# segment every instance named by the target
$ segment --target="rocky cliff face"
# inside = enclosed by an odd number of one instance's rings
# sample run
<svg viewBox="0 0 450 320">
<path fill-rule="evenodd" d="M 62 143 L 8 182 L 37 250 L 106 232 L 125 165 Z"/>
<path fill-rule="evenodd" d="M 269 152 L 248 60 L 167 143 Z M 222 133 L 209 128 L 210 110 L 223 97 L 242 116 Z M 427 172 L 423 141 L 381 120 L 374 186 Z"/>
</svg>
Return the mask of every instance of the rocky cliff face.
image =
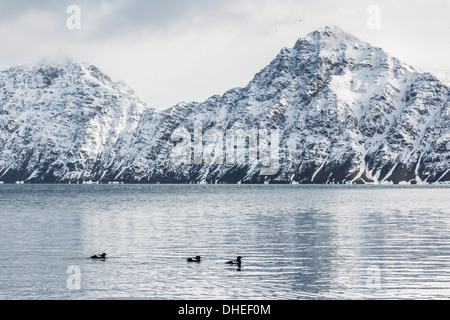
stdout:
<svg viewBox="0 0 450 320">
<path fill-rule="evenodd" d="M 0 73 L 0 179 L 9 182 L 20 180 L 36 182 L 73 181 L 83 181 L 102 178 L 104 166 L 117 167 L 128 158 L 131 144 L 137 139 L 137 128 L 143 119 L 153 118 L 153 111 L 147 109 L 143 103 L 136 98 L 131 90 L 121 83 L 112 82 L 110 78 L 93 66 L 68 62 L 57 66 L 43 62 L 33 67 L 16 67 Z"/>
<path fill-rule="evenodd" d="M 0 73 L 0 180 L 7 182 L 69 182 L 190 183 L 392 183 L 450 182 L 450 113 L 449 102 L 450 88 L 428 73 L 420 73 L 385 52 L 346 33 L 337 27 L 324 27 L 297 41 L 293 48 L 286 48 L 244 88 L 235 88 L 220 96 L 214 96 L 202 103 L 181 104 L 159 113 L 146 107 L 125 84 L 115 82 L 93 66 L 69 62 L 57 65 L 42 63 L 32 67 L 12 68 Z"/>
</svg>

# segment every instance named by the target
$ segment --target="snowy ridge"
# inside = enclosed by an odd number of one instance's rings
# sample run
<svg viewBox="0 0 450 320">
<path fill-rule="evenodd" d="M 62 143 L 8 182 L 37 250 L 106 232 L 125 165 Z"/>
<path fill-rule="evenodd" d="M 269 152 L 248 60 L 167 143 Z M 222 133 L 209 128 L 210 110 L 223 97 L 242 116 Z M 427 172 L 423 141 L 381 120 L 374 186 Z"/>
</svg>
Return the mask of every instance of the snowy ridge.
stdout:
<svg viewBox="0 0 450 320">
<path fill-rule="evenodd" d="M 0 182 L 58 182 L 199 183 L 442 183 L 450 181 L 450 114 L 449 103 L 450 87 L 428 73 L 421 73 L 377 48 L 335 27 L 324 27 L 297 41 L 293 48 L 284 48 L 270 64 L 259 72 L 246 87 L 229 90 L 221 96 L 214 96 L 202 103 L 183 103 L 158 113 L 144 105 L 125 84 L 115 82 L 93 66 L 71 62 L 52 64 L 46 62 L 30 67 L 15 67 L 0 73 Z M 279 167 L 275 174 L 261 175 L 267 159 L 260 154 L 257 161 L 249 161 L 252 150 L 237 150 L 235 154 L 249 160 L 244 163 L 227 163 L 227 149 L 220 153 L 215 147 L 220 139 L 225 147 L 227 130 L 238 128 L 246 134 L 255 130 L 279 130 Z M 174 132 L 181 130 L 188 135 L 184 141 L 195 140 L 195 121 L 202 123 L 203 146 L 203 152 L 213 161 L 194 161 L 199 152 L 193 147 L 192 163 L 174 162 L 173 153 L 180 145 L 172 140 Z"/>
</svg>

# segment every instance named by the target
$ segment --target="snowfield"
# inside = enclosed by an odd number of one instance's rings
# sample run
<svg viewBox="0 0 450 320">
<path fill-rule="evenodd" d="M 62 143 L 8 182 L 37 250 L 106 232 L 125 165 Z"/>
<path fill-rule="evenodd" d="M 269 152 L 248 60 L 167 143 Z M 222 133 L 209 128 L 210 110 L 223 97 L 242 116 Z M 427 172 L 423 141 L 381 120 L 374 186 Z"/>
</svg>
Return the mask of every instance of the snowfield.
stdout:
<svg viewBox="0 0 450 320">
<path fill-rule="evenodd" d="M 54 64 L 44 61 L 34 66 L 13 67 L 0 73 L 0 181 L 7 183 L 21 182 L 30 183 L 262 183 L 364 183 L 397 184 L 450 183 L 450 87 L 429 73 L 421 73 L 383 51 L 333 26 L 326 26 L 295 42 L 294 48 L 284 48 L 270 64 L 259 72 L 245 88 L 234 88 L 219 96 L 214 96 L 201 103 L 181 103 L 161 113 L 149 108 L 123 83 L 115 82 L 94 66 L 72 62 Z M 182 143 L 192 143 L 192 161 L 181 162 L 174 156 Z M 248 135 L 245 146 L 234 146 L 225 140 L 229 130 L 239 130 L 244 138 Z M 256 149 L 252 149 L 251 132 L 259 132 Z M 279 132 L 278 147 L 269 134 L 275 130 Z M 185 138 L 173 139 L 174 132 L 185 132 Z M 230 162 L 226 158 L 232 156 L 233 146 L 236 150 L 236 161 Z M 275 164 L 277 171 L 271 173 L 266 167 Z M 200 131 L 195 129 L 196 120 L 202 123 Z"/>
</svg>

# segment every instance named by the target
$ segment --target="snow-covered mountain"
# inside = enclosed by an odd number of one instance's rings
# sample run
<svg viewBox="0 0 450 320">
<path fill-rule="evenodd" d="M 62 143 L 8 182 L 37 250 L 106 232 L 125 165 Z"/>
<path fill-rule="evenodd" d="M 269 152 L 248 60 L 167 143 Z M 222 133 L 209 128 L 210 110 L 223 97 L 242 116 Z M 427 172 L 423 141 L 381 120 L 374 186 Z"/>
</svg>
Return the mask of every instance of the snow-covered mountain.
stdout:
<svg viewBox="0 0 450 320">
<path fill-rule="evenodd" d="M 450 88 L 429 73 L 420 73 L 383 51 L 335 27 L 324 27 L 297 41 L 293 48 L 286 48 L 244 88 L 235 88 L 220 96 L 214 96 L 202 103 L 182 103 L 160 113 L 146 107 L 125 84 L 115 82 L 93 66 L 71 62 L 53 64 L 44 62 L 32 67 L 15 67 L 0 73 L 0 180 L 7 182 L 108 182 L 119 181 L 133 183 L 354 183 L 450 182 Z"/>
</svg>

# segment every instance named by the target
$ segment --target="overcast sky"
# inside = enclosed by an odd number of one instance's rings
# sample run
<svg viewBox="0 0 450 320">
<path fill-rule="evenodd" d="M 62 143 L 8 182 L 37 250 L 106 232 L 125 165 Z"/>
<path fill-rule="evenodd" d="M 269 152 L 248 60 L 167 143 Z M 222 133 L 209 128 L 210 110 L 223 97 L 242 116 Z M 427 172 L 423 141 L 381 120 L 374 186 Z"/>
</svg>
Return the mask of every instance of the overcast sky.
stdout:
<svg viewBox="0 0 450 320">
<path fill-rule="evenodd" d="M 212 0 L 107 0 L 0 0 L 0 68 L 5 69 L 12 66 L 34 63 L 45 57 L 52 58 L 66 56 L 80 62 L 88 62 L 97 66 L 115 80 L 124 80 L 150 106 L 159 109 L 168 108 L 182 101 L 202 101 L 214 94 L 221 94 L 234 87 L 245 86 L 255 74 L 270 62 L 283 47 L 292 47 L 297 39 L 324 25 L 336 25 L 370 43 L 383 48 L 392 55 L 420 70 L 431 71 L 441 77 L 447 77 L 450 73 L 450 0 L 323 0 L 230 0 L 224 1 Z M 67 8 L 71 5 L 79 5 L 82 29 L 70 30 L 67 26 Z M 379 24 L 373 29 L 374 7 L 380 9 Z"/>
</svg>

